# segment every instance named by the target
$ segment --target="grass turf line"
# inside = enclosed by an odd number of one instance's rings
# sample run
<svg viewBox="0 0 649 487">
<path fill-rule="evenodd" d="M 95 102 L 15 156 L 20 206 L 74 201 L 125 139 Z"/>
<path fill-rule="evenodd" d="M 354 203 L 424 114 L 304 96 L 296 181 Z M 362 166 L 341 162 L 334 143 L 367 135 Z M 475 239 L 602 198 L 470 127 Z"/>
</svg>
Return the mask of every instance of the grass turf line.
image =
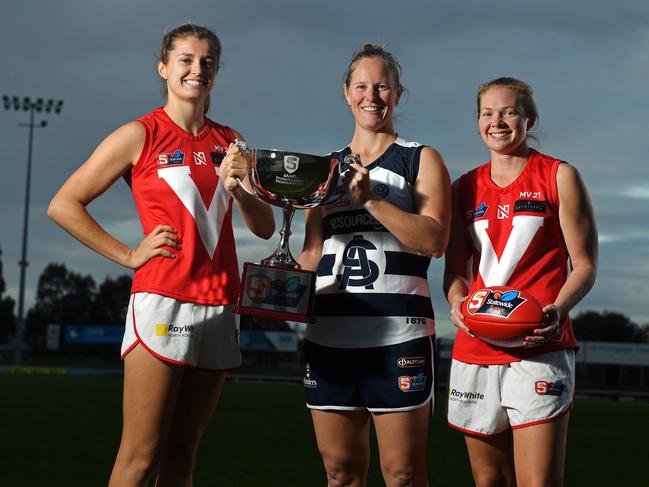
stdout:
<svg viewBox="0 0 649 487">
<path fill-rule="evenodd" d="M 106 486 L 117 448 L 121 427 L 122 380 L 118 377 L 85 377 L 0 375 L 0 414 L 2 418 L 0 450 L 0 485 L 4 487 Z M 326 485 L 321 460 L 317 452 L 310 416 L 305 407 L 301 388 L 293 385 L 226 383 L 221 402 L 201 446 L 194 483 L 196 487 L 227 486 L 231 487 L 266 486 L 288 486 L 305 487 Z M 647 404 L 598 401 L 578 401 L 571 420 L 568 444 L 566 485 L 642 485 L 646 479 L 645 445 L 639 426 L 645 423 L 649 408 Z M 445 420 L 445 394 L 439 394 L 437 410 L 431 421 L 429 443 L 429 477 L 431 486 L 468 486 L 473 485 L 462 435 L 447 426 Z M 375 441 L 367 485 L 382 485 Z"/>
</svg>

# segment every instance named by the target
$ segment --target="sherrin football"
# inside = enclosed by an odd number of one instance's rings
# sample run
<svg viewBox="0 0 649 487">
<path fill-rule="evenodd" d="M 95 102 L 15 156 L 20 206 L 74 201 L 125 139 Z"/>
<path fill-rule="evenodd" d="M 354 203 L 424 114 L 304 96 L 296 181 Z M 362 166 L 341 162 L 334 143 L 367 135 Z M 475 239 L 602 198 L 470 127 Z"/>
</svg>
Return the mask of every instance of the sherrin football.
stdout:
<svg viewBox="0 0 649 487">
<path fill-rule="evenodd" d="M 528 293 L 518 289 L 500 286 L 495 286 L 474 291 L 462 304 L 462 311 L 465 324 L 475 336 L 490 344 L 502 347 L 521 347 L 525 337 L 532 335 L 532 330 L 540 327 L 544 320 L 543 305 Z"/>
</svg>

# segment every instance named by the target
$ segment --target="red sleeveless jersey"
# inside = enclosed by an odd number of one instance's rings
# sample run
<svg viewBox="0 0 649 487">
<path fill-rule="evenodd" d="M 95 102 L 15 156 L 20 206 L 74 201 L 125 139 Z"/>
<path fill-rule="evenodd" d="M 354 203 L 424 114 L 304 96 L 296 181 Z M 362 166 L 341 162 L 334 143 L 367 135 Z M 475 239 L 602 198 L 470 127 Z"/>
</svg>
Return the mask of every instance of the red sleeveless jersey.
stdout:
<svg viewBox="0 0 649 487">
<path fill-rule="evenodd" d="M 559 220 L 559 202 L 556 179 L 558 167 L 561 161 L 531 149 L 527 164 L 516 180 L 503 189 L 493 182 L 490 175 L 491 162 L 479 167 L 461 177 L 458 184 L 458 204 L 472 247 L 472 277 L 469 292 L 485 287 L 502 285 L 520 288 L 530 293 L 544 305 L 553 303 L 568 275 L 568 253 L 563 237 Z M 541 346 L 530 349 L 522 348 L 502 348 L 494 347 L 461 331 L 457 333 L 452 357 L 465 363 L 484 364 L 498 364 L 521 360 L 538 354 L 578 346 L 567 316 L 562 324 L 563 333 L 560 339 L 549 341 Z"/>
<path fill-rule="evenodd" d="M 232 198 L 219 180 L 218 172 L 220 164 L 230 143 L 235 139 L 232 130 L 206 118 L 204 128 L 195 137 L 175 124 L 161 107 L 137 120 L 145 127 L 146 139 L 139 160 L 125 177 L 131 188 L 145 236 L 161 224 L 169 225 L 176 229 L 182 241 L 182 249 L 168 249 L 177 255 L 175 259 L 156 256 L 136 271 L 133 279 L 132 292 L 149 292 L 193 303 L 213 305 L 223 305 L 235 302 L 238 296 L 239 282 L 238 266 L 232 227 Z"/>
</svg>

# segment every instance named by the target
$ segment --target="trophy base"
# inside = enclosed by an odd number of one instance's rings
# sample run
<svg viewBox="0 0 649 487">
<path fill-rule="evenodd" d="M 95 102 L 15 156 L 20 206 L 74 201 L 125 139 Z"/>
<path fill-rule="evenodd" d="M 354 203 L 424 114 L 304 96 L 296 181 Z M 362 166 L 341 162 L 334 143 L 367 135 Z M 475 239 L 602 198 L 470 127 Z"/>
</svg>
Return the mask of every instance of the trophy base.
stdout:
<svg viewBox="0 0 649 487">
<path fill-rule="evenodd" d="M 248 263 L 244 263 L 239 298 L 235 311 L 237 313 L 271 317 L 277 319 L 308 323 L 314 323 L 313 306 L 315 291 L 315 273 L 302 270 Z"/>
</svg>

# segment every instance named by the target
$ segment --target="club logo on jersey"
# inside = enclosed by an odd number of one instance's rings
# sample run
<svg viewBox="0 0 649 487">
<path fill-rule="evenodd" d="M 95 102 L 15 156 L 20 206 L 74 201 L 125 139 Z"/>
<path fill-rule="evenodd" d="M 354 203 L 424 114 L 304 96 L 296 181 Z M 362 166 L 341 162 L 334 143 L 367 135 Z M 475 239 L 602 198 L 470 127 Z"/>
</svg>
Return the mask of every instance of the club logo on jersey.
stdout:
<svg viewBox="0 0 649 487">
<path fill-rule="evenodd" d="M 515 290 L 504 292 L 488 290 L 475 291 L 468 299 L 467 310 L 473 315 L 480 315 L 499 316 L 505 318 L 509 316 L 512 312 L 527 300 L 519 296 L 521 294 Z"/>
<path fill-rule="evenodd" d="M 283 163 L 284 169 L 288 174 L 292 174 L 292 173 L 296 172 L 299 167 L 299 157 L 294 155 L 285 155 Z"/>
<path fill-rule="evenodd" d="M 497 218 L 500 219 L 508 219 L 510 216 L 510 207 L 509 203 L 504 205 L 497 205 Z"/>
<path fill-rule="evenodd" d="M 311 378 L 310 363 L 307 362 L 306 365 L 305 371 L 305 375 L 303 379 L 303 383 L 304 387 L 309 388 L 316 388 L 317 386 L 317 380 Z"/>
<path fill-rule="evenodd" d="M 417 376 L 398 376 L 398 385 L 400 390 L 404 392 L 413 392 L 424 391 L 427 380 L 427 376 L 420 372 Z"/>
<path fill-rule="evenodd" d="M 560 396 L 565 388 L 565 384 L 560 380 L 555 381 L 557 382 L 537 381 L 535 384 L 535 391 L 537 394 L 542 396 L 547 395 L 556 396 Z"/>
<path fill-rule="evenodd" d="M 379 278 L 379 269 L 377 264 L 368 258 L 367 253 L 368 250 L 376 250 L 376 247 L 370 242 L 364 239 L 359 235 L 355 235 L 344 249 L 342 262 L 344 267 L 342 275 L 337 275 L 340 285 L 339 289 L 343 290 L 350 286 L 353 287 L 365 287 L 365 289 L 373 289 L 373 283 Z"/>
<path fill-rule="evenodd" d="M 524 200 L 517 200 L 515 203 L 514 213 L 522 212 L 526 212 L 539 213 L 544 214 L 546 210 L 546 201 Z"/>
<path fill-rule="evenodd" d="M 204 152 L 193 152 L 194 160 L 195 164 L 198 165 L 207 165 L 206 158 L 206 156 Z"/>
<path fill-rule="evenodd" d="M 381 183 L 377 183 L 379 184 L 374 185 L 373 190 L 374 194 L 375 194 L 380 198 L 385 199 L 388 195 L 390 191 L 390 189 L 388 185 Z"/>
<path fill-rule="evenodd" d="M 398 367 L 403 368 L 408 368 L 421 367 L 425 365 L 425 357 L 401 357 L 397 359 L 397 363 Z"/>
<path fill-rule="evenodd" d="M 178 149 L 171 153 L 162 153 L 158 154 L 157 159 L 158 164 L 163 166 L 172 165 L 182 165 L 184 162 L 184 153 Z"/>
<path fill-rule="evenodd" d="M 481 202 L 477 209 L 467 210 L 466 215 L 467 219 L 470 220 L 475 220 L 483 217 L 486 213 L 488 209 L 488 205 L 485 204 L 487 203 Z"/>
<path fill-rule="evenodd" d="M 223 146 L 219 145 L 215 145 L 214 147 L 214 151 L 210 151 L 210 153 L 211 159 L 214 164 L 221 164 L 227 152 L 227 148 Z"/>
</svg>

